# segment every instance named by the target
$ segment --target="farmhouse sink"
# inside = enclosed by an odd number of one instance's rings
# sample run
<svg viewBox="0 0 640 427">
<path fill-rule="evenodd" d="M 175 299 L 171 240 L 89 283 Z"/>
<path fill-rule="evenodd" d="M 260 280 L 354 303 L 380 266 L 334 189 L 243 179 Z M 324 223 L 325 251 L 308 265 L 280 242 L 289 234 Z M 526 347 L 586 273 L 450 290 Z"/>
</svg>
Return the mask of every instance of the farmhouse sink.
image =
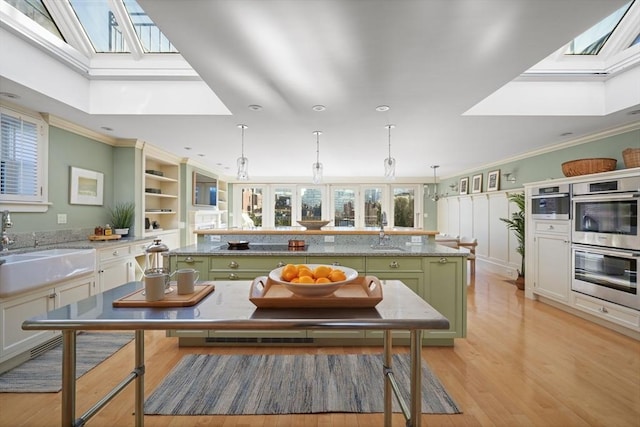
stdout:
<svg viewBox="0 0 640 427">
<path fill-rule="evenodd" d="M 0 297 L 6 297 L 69 279 L 95 271 L 95 262 L 96 258 L 95 249 L 84 249 L 61 248 L 43 250 L 0 256 Z"/>
</svg>

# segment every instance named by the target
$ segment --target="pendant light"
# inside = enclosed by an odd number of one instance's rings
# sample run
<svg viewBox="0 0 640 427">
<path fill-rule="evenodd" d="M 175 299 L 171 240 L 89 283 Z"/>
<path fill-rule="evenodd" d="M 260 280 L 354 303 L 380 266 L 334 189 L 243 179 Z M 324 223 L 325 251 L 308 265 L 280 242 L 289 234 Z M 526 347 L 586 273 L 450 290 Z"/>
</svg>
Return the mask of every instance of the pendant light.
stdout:
<svg viewBox="0 0 640 427">
<path fill-rule="evenodd" d="M 437 202 L 437 201 L 445 196 L 444 194 L 438 194 L 438 190 L 436 174 L 437 168 L 439 168 L 439 165 L 432 165 L 430 166 L 433 170 L 434 177 L 433 192 L 432 194 L 430 187 L 427 187 L 427 196 L 431 198 L 432 201 Z"/>
<path fill-rule="evenodd" d="M 238 124 L 237 127 L 241 129 L 241 156 L 237 160 L 237 179 L 240 181 L 246 181 L 249 179 L 248 172 L 248 159 L 244 155 L 244 130 L 249 127 L 243 124 Z"/>
<path fill-rule="evenodd" d="M 389 153 L 388 157 L 384 161 L 384 173 L 385 179 L 390 181 L 395 179 L 395 174 L 396 162 L 395 158 L 391 157 L 391 129 L 396 126 L 392 124 L 389 124 L 384 127 L 388 129 L 388 147 Z"/>
<path fill-rule="evenodd" d="M 322 181 L 323 177 L 323 165 L 319 161 L 319 135 L 323 133 L 320 131 L 315 131 L 312 133 L 316 135 L 316 162 L 312 164 L 312 168 L 313 178 L 312 179 L 314 184 L 318 184 Z"/>
</svg>

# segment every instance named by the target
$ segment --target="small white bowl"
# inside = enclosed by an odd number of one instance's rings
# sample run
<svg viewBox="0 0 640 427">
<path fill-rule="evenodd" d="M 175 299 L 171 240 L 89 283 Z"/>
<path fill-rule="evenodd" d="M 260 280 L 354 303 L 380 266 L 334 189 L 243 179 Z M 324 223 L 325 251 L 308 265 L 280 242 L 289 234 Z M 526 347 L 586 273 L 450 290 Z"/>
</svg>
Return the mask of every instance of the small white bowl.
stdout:
<svg viewBox="0 0 640 427">
<path fill-rule="evenodd" d="M 301 220 L 296 222 L 308 230 L 319 230 L 330 222 L 329 220 Z"/>
<path fill-rule="evenodd" d="M 355 270 L 347 267 L 339 266 L 327 266 L 333 269 L 337 269 L 342 270 L 345 274 L 347 280 L 336 282 L 317 284 L 310 284 L 292 283 L 282 280 L 282 271 L 284 267 L 282 267 L 272 270 L 269 274 L 269 279 L 284 286 L 289 290 L 296 295 L 306 297 L 313 297 L 326 296 L 330 295 L 342 286 L 355 280 L 358 276 L 358 272 Z M 306 264 L 312 271 L 322 264 Z"/>
</svg>

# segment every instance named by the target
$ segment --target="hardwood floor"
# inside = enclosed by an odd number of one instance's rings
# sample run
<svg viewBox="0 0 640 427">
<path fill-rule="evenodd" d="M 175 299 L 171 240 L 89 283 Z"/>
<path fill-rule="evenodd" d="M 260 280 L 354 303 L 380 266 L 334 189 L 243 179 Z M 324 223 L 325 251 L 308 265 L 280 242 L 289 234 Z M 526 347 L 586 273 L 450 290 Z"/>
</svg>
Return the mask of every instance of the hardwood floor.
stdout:
<svg viewBox="0 0 640 427">
<path fill-rule="evenodd" d="M 475 284 L 468 289 L 468 337 L 457 340 L 453 348 L 425 348 L 422 355 L 464 412 L 460 415 L 423 415 L 423 425 L 436 426 L 640 426 L 640 342 L 539 302 L 528 300 L 505 278 L 478 270 Z M 146 371 L 145 388 L 147 396 L 185 353 L 221 353 L 225 354 L 260 353 L 299 354 L 306 353 L 368 353 L 381 351 L 376 347 L 292 347 L 178 348 L 175 339 L 165 338 L 163 332 L 146 333 Z M 367 427 L 382 424 L 382 414 L 316 414 L 312 415 L 254 416 L 145 416 L 145 426 L 319 426 Z M 0 426 L 54 426 L 60 423 L 59 394 L 0 394 Z M 129 345 L 79 380 L 77 410 L 81 414 L 131 370 L 133 362 L 133 343 Z M 89 426 L 133 426 L 133 386 L 131 385 L 88 423 Z M 401 414 L 394 415 L 394 425 L 405 425 Z"/>
</svg>

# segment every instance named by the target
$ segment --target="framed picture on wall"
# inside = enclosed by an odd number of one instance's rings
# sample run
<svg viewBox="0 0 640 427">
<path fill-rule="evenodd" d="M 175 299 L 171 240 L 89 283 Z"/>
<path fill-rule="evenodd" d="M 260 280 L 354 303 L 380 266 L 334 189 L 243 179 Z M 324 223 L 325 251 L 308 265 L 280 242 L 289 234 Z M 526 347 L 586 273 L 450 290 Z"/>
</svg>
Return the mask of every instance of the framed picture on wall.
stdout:
<svg viewBox="0 0 640 427">
<path fill-rule="evenodd" d="M 75 167 L 70 167 L 70 204 L 91 205 L 103 205 L 103 173 Z"/>
<path fill-rule="evenodd" d="M 488 173 L 488 180 L 487 191 L 497 191 L 499 188 L 499 182 L 500 170 L 496 170 Z"/>
<path fill-rule="evenodd" d="M 466 178 L 461 178 L 459 184 L 459 194 L 463 195 L 464 194 L 468 194 L 468 177 L 464 177 Z"/>
<path fill-rule="evenodd" d="M 483 176 L 482 174 L 478 174 L 473 176 L 472 181 L 472 193 L 478 193 L 482 192 L 482 180 Z"/>
</svg>

